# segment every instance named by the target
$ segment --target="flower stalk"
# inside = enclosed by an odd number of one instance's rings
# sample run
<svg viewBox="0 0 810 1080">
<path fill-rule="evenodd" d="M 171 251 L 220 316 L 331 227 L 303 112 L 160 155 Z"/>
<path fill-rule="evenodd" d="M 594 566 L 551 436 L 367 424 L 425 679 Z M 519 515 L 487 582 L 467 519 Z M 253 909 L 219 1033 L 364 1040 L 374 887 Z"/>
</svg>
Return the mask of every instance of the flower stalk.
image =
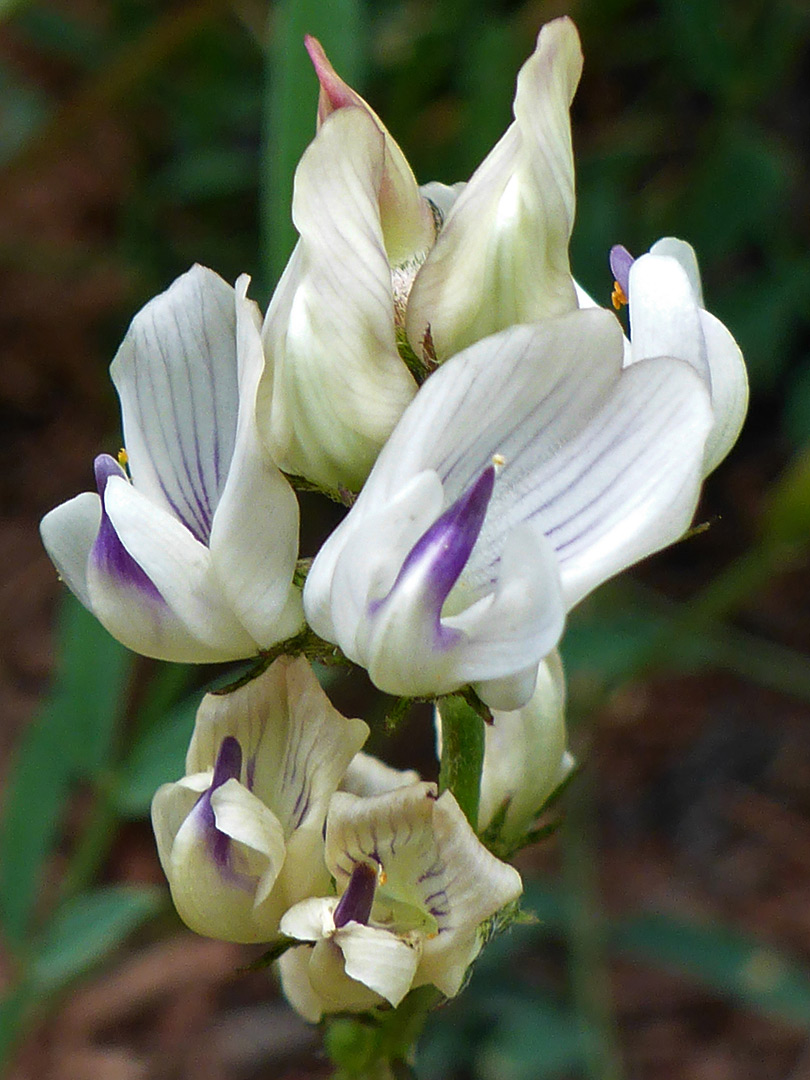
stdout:
<svg viewBox="0 0 810 1080">
<path fill-rule="evenodd" d="M 484 755 L 484 722 L 480 715 L 465 699 L 460 693 L 441 698 L 438 704 L 442 725 L 442 746 L 439 779 L 439 792 L 447 790 L 452 792 L 473 829 L 477 829 L 481 778 Z"/>
</svg>

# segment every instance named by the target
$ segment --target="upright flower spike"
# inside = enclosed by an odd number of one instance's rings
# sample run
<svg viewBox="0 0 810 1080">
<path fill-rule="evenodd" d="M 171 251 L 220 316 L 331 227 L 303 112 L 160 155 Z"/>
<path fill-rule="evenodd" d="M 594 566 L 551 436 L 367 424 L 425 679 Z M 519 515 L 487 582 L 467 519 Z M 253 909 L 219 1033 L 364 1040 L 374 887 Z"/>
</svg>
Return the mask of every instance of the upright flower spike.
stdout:
<svg viewBox="0 0 810 1080">
<path fill-rule="evenodd" d="M 574 170 L 569 111 L 582 69 L 582 55 L 576 28 L 568 17 L 552 20 L 540 30 L 535 52 L 519 72 L 514 107 L 515 120 L 454 201 L 429 257 L 417 275 L 408 302 L 406 331 L 418 355 L 428 329 L 437 358 L 442 361 L 483 337 L 517 323 L 527 323 L 572 310 L 577 302 L 568 262 L 568 246 L 574 219 Z"/>
<path fill-rule="evenodd" d="M 286 472 L 302 475 L 325 487 L 359 489 L 379 451 L 417 387 L 397 348 L 396 293 L 411 277 L 433 243 L 436 228 L 428 201 L 422 197 L 404 156 L 371 109 L 337 77 L 316 41 L 307 39 L 321 84 L 318 132 L 296 170 L 292 214 L 300 239 L 269 306 L 263 330 L 267 367 L 259 389 L 259 421 L 271 454 Z"/>
<path fill-rule="evenodd" d="M 287 907 L 329 884 L 323 856 L 323 830 L 328 804 L 352 758 L 367 738 L 368 728 L 361 720 L 345 718 L 331 706 L 305 658 L 281 657 L 259 677 L 227 695 L 207 694 L 200 707 L 186 761 L 186 777 L 159 789 L 152 803 L 152 819 L 160 858 L 178 913 L 191 929 L 206 936 L 240 942 L 266 942 L 276 935 L 280 916 Z"/>
<path fill-rule="evenodd" d="M 84 493 L 51 511 L 40 524 L 44 546 L 68 586 L 114 636 L 137 652 L 169 661 L 206 662 L 246 657 L 295 633 L 303 623 L 300 595 L 292 584 L 298 545 L 298 506 L 293 490 L 259 445 L 254 416 L 256 389 L 263 362 L 258 308 L 245 297 L 249 278 L 240 277 L 235 290 L 211 271 L 196 265 L 136 315 L 110 369 L 121 401 L 127 469 L 105 454 L 94 465 L 99 494 Z"/>
<path fill-rule="evenodd" d="M 573 759 L 566 749 L 565 702 L 565 681 L 561 660 L 556 649 L 540 664 L 532 697 L 521 709 L 508 712 L 494 710 L 492 723 L 485 726 L 485 750 L 481 780 L 478 825 L 479 834 L 497 822 L 497 839 L 508 848 L 520 842 L 535 821 L 544 803 L 573 768 Z M 435 710 L 438 755 L 441 756 L 441 700 Z"/>
<path fill-rule="evenodd" d="M 272 456 L 287 473 L 300 474 L 325 487 L 359 489 L 394 424 L 415 393 L 416 385 L 400 354 L 428 369 L 471 343 L 501 329 L 574 309 L 577 301 L 566 255 L 574 214 L 573 162 L 568 112 L 583 63 L 576 31 L 570 19 L 557 19 L 542 29 L 535 52 L 519 74 L 513 123 L 468 183 L 448 187 L 433 182 L 419 189 L 401 150 L 369 105 L 336 74 L 317 41 L 306 40 L 320 83 L 317 136 L 302 158 L 295 179 L 293 219 L 301 237 L 268 310 L 263 334 L 268 366 L 259 391 L 259 423 Z"/>
<path fill-rule="evenodd" d="M 438 798 L 434 784 L 417 783 L 368 799 L 340 792 L 333 797 L 327 821 L 326 860 L 339 896 L 305 899 L 282 916 L 281 932 L 313 946 L 290 949 L 280 960 L 283 990 L 292 1004 L 306 1019 L 316 1023 L 324 1013 L 366 1009 L 385 1000 L 396 1007 L 411 988 L 431 983 L 449 998 L 458 993 L 468 967 L 481 948 L 480 924 L 520 895 L 523 886 L 516 870 L 493 857 L 476 837 L 449 791 Z"/>
<path fill-rule="evenodd" d="M 748 387 L 746 368 L 740 349 L 727 328 L 704 308 L 700 275 L 694 248 L 683 241 L 668 236 L 656 242 L 647 254 L 635 260 L 622 246 L 613 247 L 611 254 L 611 266 L 623 299 L 629 303 L 630 337 L 626 362 L 633 363 L 650 356 L 666 354 L 684 359 L 702 376 L 711 394 L 713 423 L 706 447 L 703 471 L 706 476 L 723 460 L 738 437 L 747 411 Z"/>
<path fill-rule="evenodd" d="M 305 611 L 314 630 L 368 670 L 377 687 L 397 695 L 440 695 L 472 682 L 487 705 L 504 710 L 519 709 L 532 696 L 539 661 L 559 642 L 566 611 L 602 581 L 681 536 L 695 511 L 711 411 L 704 383 L 688 363 L 662 356 L 623 367 L 623 338 L 615 316 L 600 310 L 580 310 L 530 326 L 517 326 L 475 344 L 443 365 L 428 379 L 392 434 L 353 508 L 316 557 L 304 590 Z"/>
</svg>

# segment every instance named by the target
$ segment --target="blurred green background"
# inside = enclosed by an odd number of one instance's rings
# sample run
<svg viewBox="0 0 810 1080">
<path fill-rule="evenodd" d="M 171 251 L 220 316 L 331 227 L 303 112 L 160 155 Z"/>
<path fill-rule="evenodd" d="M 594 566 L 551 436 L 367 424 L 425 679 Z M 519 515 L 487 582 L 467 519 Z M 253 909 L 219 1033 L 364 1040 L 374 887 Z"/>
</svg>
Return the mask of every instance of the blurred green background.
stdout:
<svg viewBox="0 0 810 1080">
<path fill-rule="evenodd" d="M 707 306 L 729 326 L 743 347 L 751 375 L 752 405 L 741 443 L 708 483 L 699 518 L 708 528 L 601 591 L 573 616 L 564 647 L 572 694 L 572 743 L 585 769 L 566 796 L 564 828 L 521 862 L 534 921 L 493 944 L 464 996 L 435 1015 L 417 1065 L 423 1079 L 520 1080 L 543 1077 L 799 1080 L 810 1073 L 810 474 L 810 10 L 802 0 L 582 0 L 565 5 L 545 2 L 300 0 L 64 0 L 55 3 L 0 1 L 0 302 L 0 489 L 3 498 L 0 675 L 3 812 L 0 824 L 0 1053 L 9 1075 L 22 1078 L 315 1077 L 328 1072 L 309 1034 L 290 1017 L 264 973 L 232 977 L 251 955 L 184 935 L 169 908 L 145 820 L 154 787 L 179 775 L 200 685 L 214 676 L 132 659 L 64 596 L 35 536 L 43 512 L 90 485 L 92 457 L 119 446 L 117 404 L 105 370 L 136 308 L 197 260 L 232 280 L 244 270 L 253 275 L 252 295 L 264 305 L 294 243 L 289 208 L 294 163 L 313 134 L 317 85 L 302 45 L 303 33 L 319 35 L 337 69 L 365 94 L 402 145 L 420 181 L 466 179 L 509 123 L 515 76 L 543 21 L 571 13 L 582 34 L 586 70 L 572 111 L 579 197 L 571 263 L 580 282 L 603 304 L 612 291 L 606 253 L 618 241 L 639 254 L 666 233 L 689 239 L 700 256 Z M 394 756 L 417 744 L 429 770 L 430 734 L 422 714 L 394 739 Z M 385 704 L 349 683 L 332 687 L 341 704 L 382 717 Z M 329 519 L 310 495 L 304 553 L 311 554 Z"/>
</svg>

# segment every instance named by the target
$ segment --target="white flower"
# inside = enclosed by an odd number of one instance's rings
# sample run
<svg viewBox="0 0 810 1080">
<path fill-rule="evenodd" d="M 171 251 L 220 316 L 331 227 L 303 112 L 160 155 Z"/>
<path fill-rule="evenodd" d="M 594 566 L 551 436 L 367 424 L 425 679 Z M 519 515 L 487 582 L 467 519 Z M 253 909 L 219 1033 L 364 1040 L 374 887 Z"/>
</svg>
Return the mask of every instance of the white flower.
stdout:
<svg viewBox="0 0 810 1080">
<path fill-rule="evenodd" d="M 220 939 L 244 942 L 268 941 L 276 934 L 280 915 L 288 906 L 329 884 L 323 857 L 323 829 L 328 803 L 352 757 L 368 736 L 368 728 L 361 720 L 345 718 L 332 707 L 305 659 L 282 657 L 260 676 L 229 694 L 207 694 L 200 707 L 186 761 L 187 775 L 178 782 L 161 786 L 153 799 L 152 818 L 159 855 L 179 915 L 195 932 Z"/>
<path fill-rule="evenodd" d="M 400 150 L 365 103 L 337 78 L 316 42 L 309 41 L 321 83 L 318 134 L 301 159 L 295 177 L 292 217 L 301 237 L 268 308 L 263 331 L 267 367 L 260 386 L 258 404 L 261 427 L 271 453 L 282 468 L 330 488 L 359 488 L 401 413 L 416 392 L 416 384 L 397 349 L 392 276 L 423 260 L 435 236 L 433 216 Z"/>
<path fill-rule="evenodd" d="M 748 397 L 747 373 L 741 352 L 730 332 L 717 318 L 704 309 L 699 269 L 694 249 L 683 241 L 668 236 L 656 242 L 648 253 L 634 260 L 622 246 L 615 246 L 611 253 L 611 267 L 624 299 L 629 302 L 630 336 L 625 362 L 634 363 L 650 356 L 667 355 L 685 359 L 701 375 L 710 391 L 714 420 L 707 443 L 703 471 L 706 476 L 721 462 L 737 439 L 747 411 Z"/>
<path fill-rule="evenodd" d="M 256 388 L 263 363 L 257 306 L 246 298 L 248 279 L 241 277 L 235 290 L 211 271 L 196 265 L 136 315 L 110 369 L 121 403 L 129 475 L 110 455 L 100 455 L 95 464 L 98 494 L 84 493 L 51 511 L 40 524 L 45 548 L 69 587 L 113 635 L 136 652 L 166 660 L 208 662 L 249 656 L 295 633 L 303 623 L 299 593 L 292 585 L 298 542 L 298 506 L 293 490 L 259 445 L 254 416 Z"/>
<path fill-rule="evenodd" d="M 539 661 L 558 643 L 567 610 L 606 578 L 680 537 L 689 524 L 698 498 L 705 442 L 712 418 L 704 383 L 688 363 L 667 357 L 644 360 L 623 369 L 623 338 L 615 316 L 600 310 L 579 310 L 529 326 L 516 326 L 473 345 L 441 366 L 424 384 L 387 443 L 355 505 L 315 558 L 304 590 L 305 611 L 314 630 L 368 670 L 377 687 L 397 695 L 436 695 L 473 683 L 486 703 L 501 710 L 518 709 L 532 696 Z"/>
<path fill-rule="evenodd" d="M 521 709 L 508 712 L 494 710 L 492 723 L 485 725 L 485 749 L 481 779 L 479 808 L 477 826 L 480 834 L 495 822 L 498 839 L 508 846 L 519 841 L 533 824 L 547 799 L 571 771 L 574 761 L 566 749 L 565 705 L 565 679 L 561 661 L 556 649 L 539 666 L 536 685 L 532 697 Z M 436 705 L 437 752 L 441 757 L 441 700 Z"/>
<path fill-rule="evenodd" d="M 568 249 L 575 209 L 574 170 L 569 111 L 582 69 L 582 56 L 577 30 L 569 17 L 555 19 L 540 30 L 535 51 L 518 74 L 513 123 L 452 203 L 432 252 L 416 277 L 409 298 L 406 323 L 411 344 L 418 352 L 428 329 L 437 358 L 443 360 L 483 337 L 517 323 L 527 323 L 572 310 L 577 302 L 569 267 Z"/>
<path fill-rule="evenodd" d="M 384 1000 L 396 1007 L 410 988 L 432 983 L 448 998 L 459 992 L 466 970 L 481 948 L 480 924 L 522 893 L 522 885 L 518 871 L 494 858 L 478 840 L 449 791 L 437 799 L 435 785 L 419 782 L 376 797 L 365 799 L 339 792 L 333 797 L 327 821 L 326 860 L 340 897 L 309 898 L 290 909 L 281 920 L 282 933 L 313 944 L 313 948 L 292 948 L 280 960 L 283 990 L 296 1009 L 314 1023 L 325 1012 L 365 1009 Z"/>
<path fill-rule="evenodd" d="M 263 334 L 267 363 L 258 398 L 260 426 L 272 455 L 282 468 L 330 488 L 359 488 L 401 413 L 416 393 L 416 383 L 400 353 L 424 372 L 472 342 L 509 325 L 571 310 L 577 305 L 566 252 L 574 214 L 574 179 L 568 111 L 583 63 L 576 31 L 570 19 L 557 19 L 541 30 L 535 52 L 520 72 L 514 106 L 515 120 L 467 184 L 418 186 L 401 151 L 370 107 L 336 75 L 316 41 L 307 40 L 321 85 L 318 135 L 303 156 L 294 179 L 293 218 L 301 237 L 268 309 Z M 447 217 L 436 240 L 436 228 Z"/>
</svg>

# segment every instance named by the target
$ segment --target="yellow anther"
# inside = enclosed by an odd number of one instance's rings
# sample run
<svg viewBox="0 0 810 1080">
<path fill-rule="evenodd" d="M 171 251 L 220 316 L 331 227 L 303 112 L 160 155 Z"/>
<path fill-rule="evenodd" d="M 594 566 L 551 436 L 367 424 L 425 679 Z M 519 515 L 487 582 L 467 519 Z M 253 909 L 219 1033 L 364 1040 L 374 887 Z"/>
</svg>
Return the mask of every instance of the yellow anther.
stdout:
<svg viewBox="0 0 810 1080">
<path fill-rule="evenodd" d="M 378 885 L 383 886 L 387 883 L 387 874 L 385 870 L 380 866 L 378 872 Z"/>
<path fill-rule="evenodd" d="M 129 460 L 127 452 L 125 448 L 121 448 L 117 455 L 117 459 L 120 466 L 124 469 L 126 469 Z"/>
<path fill-rule="evenodd" d="M 623 306 L 627 305 L 629 301 L 622 287 L 618 281 L 614 281 L 614 284 L 611 298 L 614 309 L 618 311 Z"/>
<path fill-rule="evenodd" d="M 504 456 L 498 453 L 497 453 L 492 456 L 492 464 L 498 469 L 502 468 L 506 464 L 506 460 Z"/>
</svg>

